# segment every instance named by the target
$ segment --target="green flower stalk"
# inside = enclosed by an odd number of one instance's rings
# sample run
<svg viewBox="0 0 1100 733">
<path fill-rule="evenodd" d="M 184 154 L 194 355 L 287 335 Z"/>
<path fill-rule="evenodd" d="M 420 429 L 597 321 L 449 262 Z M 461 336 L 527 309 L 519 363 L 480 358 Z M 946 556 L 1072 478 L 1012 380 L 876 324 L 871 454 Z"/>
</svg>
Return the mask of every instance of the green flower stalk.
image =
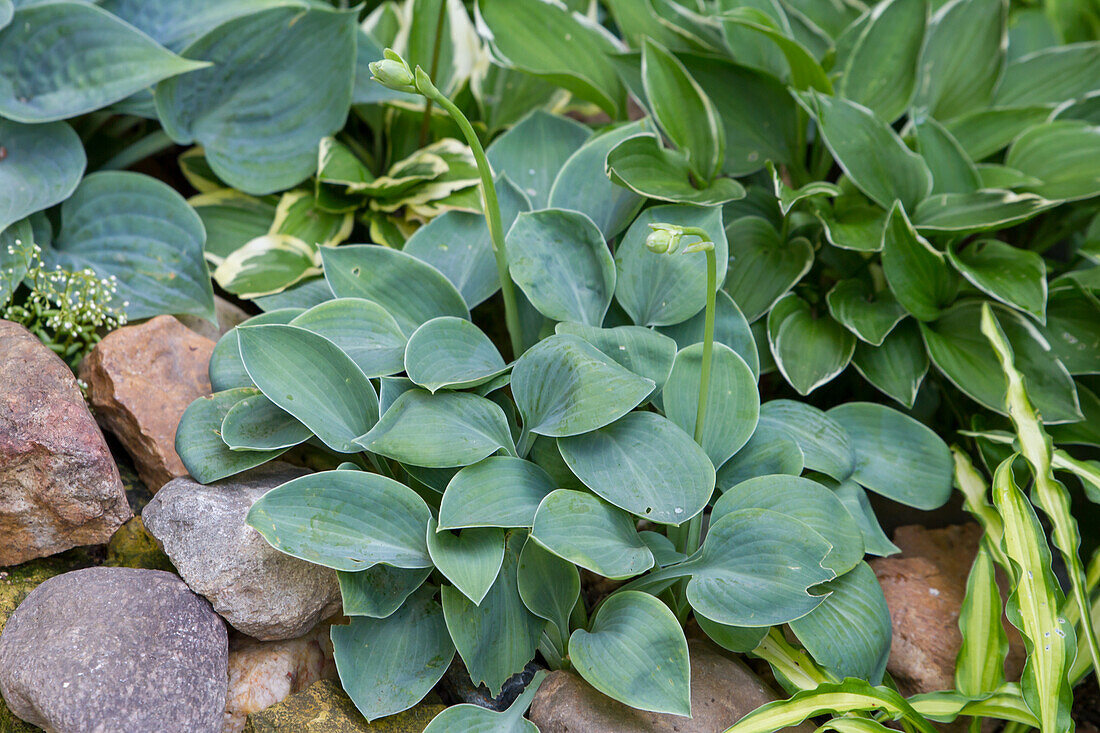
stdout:
<svg viewBox="0 0 1100 733">
<path fill-rule="evenodd" d="M 522 351 L 521 332 L 514 286 L 508 268 L 501 213 L 491 169 L 483 147 L 468 119 L 452 101 L 435 87 L 427 73 L 418 65 L 414 72 L 402 57 L 391 49 L 386 49 L 382 60 L 369 64 L 374 79 L 388 88 L 403 92 L 419 94 L 447 111 L 460 129 L 473 153 L 481 180 L 482 201 L 495 259 L 505 308 L 505 318 L 514 357 L 518 357 Z"/>
</svg>

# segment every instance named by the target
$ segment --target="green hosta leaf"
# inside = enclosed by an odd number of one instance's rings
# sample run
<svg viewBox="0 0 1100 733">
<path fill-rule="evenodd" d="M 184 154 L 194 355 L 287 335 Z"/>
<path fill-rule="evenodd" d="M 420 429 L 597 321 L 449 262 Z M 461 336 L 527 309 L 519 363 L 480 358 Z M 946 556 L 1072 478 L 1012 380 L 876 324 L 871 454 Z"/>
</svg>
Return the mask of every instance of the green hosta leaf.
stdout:
<svg viewBox="0 0 1100 733">
<path fill-rule="evenodd" d="M 981 181 L 981 188 L 990 189 L 1015 190 L 1034 187 L 1043 184 L 1040 180 L 1032 176 L 1027 175 L 1013 168 L 993 163 L 978 164 L 977 168 Z"/>
<path fill-rule="evenodd" d="M 655 561 L 651 552 L 639 536 L 630 515 L 592 495 L 578 491 L 559 489 L 546 496 L 535 515 L 531 538 L 557 556 L 605 577 L 615 579 L 635 576 L 652 567 Z"/>
<path fill-rule="evenodd" d="M 520 551 L 526 539 L 526 532 L 519 531 L 508 533 L 504 560 L 496 580 L 481 603 L 476 605 L 453 587 L 443 585 L 442 596 L 447 627 L 475 685 L 485 683 L 494 695 L 498 695 L 504 682 L 515 673 L 519 672 L 533 657 L 545 622 L 530 612 L 523 603 L 517 587 L 517 569 Z"/>
<path fill-rule="evenodd" d="M 333 213 L 322 209 L 312 192 L 297 190 L 284 193 L 280 198 L 271 227 L 271 234 L 286 234 L 297 238 L 315 247 L 322 246 L 331 247 L 343 243 L 352 232 L 353 220 L 351 213 Z"/>
<path fill-rule="evenodd" d="M 890 124 L 906 109 L 914 91 L 918 61 L 929 10 L 927 0 L 892 0 L 873 6 L 868 20 L 846 60 L 838 87 L 840 95 L 873 111 L 879 119 Z"/>
<path fill-rule="evenodd" d="M 682 205 L 664 205 L 648 208 L 634 221 L 617 250 L 615 259 L 618 270 L 615 297 L 637 325 L 657 326 L 672 325 L 687 320 L 704 308 L 706 301 L 706 258 L 699 253 L 691 254 L 657 255 L 644 246 L 650 232 L 649 223 L 664 223 L 700 227 L 713 238 L 717 263 L 717 283 L 725 279 L 729 252 L 720 208 L 704 208 Z"/>
<path fill-rule="evenodd" d="M 412 381 L 434 393 L 441 388 L 463 389 L 479 385 L 499 375 L 506 367 L 503 359 L 489 338 L 476 326 L 467 320 L 448 316 L 433 319 L 420 326 L 409 339 L 404 358 L 406 372 Z"/>
<path fill-rule="evenodd" d="M 1092 374 L 1100 371 L 1097 355 L 1100 351 L 1100 307 L 1093 296 L 1076 289 L 1059 289 L 1050 294 L 1047 310 L 1047 319 L 1043 332 L 1050 344 L 1053 352 L 1072 374 Z"/>
<path fill-rule="evenodd" d="M 1100 127 L 1076 120 L 1058 120 L 1031 128 L 1014 141 L 1005 158 L 1006 165 L 1043 181 L 1042 185 L 1032 188 L 1033 192 L 1049 200 L 1074 200 L 1092 197 L 1100 193 L 1100 183 L 1095 172 L 1100 164 Z"/>
<path fill-rule="evenodd" d="M 313 435 L 309 429 L 291 415 L 280 408 L 260 393 L 242 399 L 228 411 L 221 425 L 221 438 L 232 450 L 261 450 L 268 451 L 288 448 L 302 443 Z"/>
<path fill-rule="evenodd" d="M 375 301 L 392 315 L 404 333 L 410 335 L 423 323 L 438 316 L 452 316 L 469 319 L 469 312 L 461 295 L 444 275 L 430 265 L 406 253 L 380 246 L 358 245 L 322 249 L 322 258 L 326 279 L 336 297 L 357 297 Z"/>
<path fill-rule="evenodd" d="M 573 321 L 595 326 L 601 324 L 614 292 L 616 279 L 614 262 L 600 231 L 588 217 L 578 212 L 551 209 L 519 214 L 509 231 L 506 239 L 509 267 L 512 277 L 534 307 L 547 318 L 559 321 Z"/>
<path fill-rule="evenodd" d="M 995 575 L 995 568 L 991 554 L 983 544 L 979 549 L 968 578 L 966 592 L 959 618 L 959 627 L 962 634 L 962 642 L 957 659 L 955 675 L 956 687 L 961 694 L 973 698 L 981 698 L 994 692 L 1005 682 L 1004 663 L 1008 648 L 1007 636 L 1001 622 L 1003 606 Z"/>
<path fill-rule="evenodd" d="M 257 195 L 282 190 L 301 182 L 315 171 L 319 141 L 343 126 L 351 100 L 356 38 L 356 13 L 319 7 L 283 6 L 245 15 L 217 26 L 183 50 L 186 57 L 211 61 L 214 66 L 161 82 L 155 90 L 157 113 L 167 133 L 179 143 L 196 141 L 204 146 L 208 162 L 217 175 L 233 187 Z"/>
<path fill-rule="evenodd" d="M 13 0 L 0 0 L 0 29 L 6 27 L 11 21 L 14 15 L 14 11 Z"/>
<path fill-rule="evenodd" d="M 555 333 L 575 336 L 593 345 L 606 356 L 637 375 L 652 380 L 658 390 L 662 388 L 671 371 L 678 344 L 669 337 L 640 326 L 620 326 L 612 328 L 600 328 L 574 323 L 558 323 L 555 329 Z"/>
<path fill-rule="evenodd" d="M 690 717 L 691 709 L 688 646 L 679 622 L 667 606 L 652 595 L 636 591 L 622 591 L 613 595 L 600 606 L 589 631 L 578 629 L 569 639 L 570 658 L 581 676 L 601 692 L 634 708 Z"/>
<path fill-rule="evenodd" d="M 799 100 L 805 108 L 818 122 L 824 142 L 840 166 L 858 188 L 881 207 L 888 209 L 898 200 L 909 211 L 932 190 L 932 177 L 927 165 L 921 157 L 907 148 L 890 126 L 878 119 L 867 109 L 844 99 L 826 96 L 812 90 L 799 96 Z"/>
<path fill-rule="evenodd" d="M 632 412 L 608 426 L 579 436 L 559 439 L 558 447 L 569 468 L 594 492 L 619 508 L 659 524 L 680 525 L 706 508 L 714 488 L 714 468 L 703 449 L 673 422 L 654 413 Z"/>
<path fill-rule="evenodd" d="M 947 446 L 931 429 L 902 413 L 882 405 L 862 402 L 852 402 L 832 408 L 827 414 L 849 434 L 855 459 L 855 465 L 851 478 L 867 488 L 895 501 L 924 510 L 936 509 L 948 500 L 952 487 L 953 463 Z"/>
<path fill-rule="evenodd" d="M 730 258 L 736 264 L 729 268 L 723 288 L 733 299 L 750 323 L 762 316 L 809 271 L 814 259 L 813 247 L 809 241 L 801 237 L 782 242 L 778 232 L 765 220 L 754 215 L 733 221 L 727 228 L 726 233 L 730 243 Z"/>
<path fill-rule="evenodd" d="M 783 431 L 795 441 L 804 455 L 805 468 L 825 474 L 841 482 L 852 474 L 855 464 L 855 458 L 848 433 L 837 421 L 824 412 L 805 403 L 782 399 L 769 401 L 760 406 L 759 426 Z"/>
<path fill-rule="evenodd" d="M 814 213 L 822 223 L 827 240 L 836 247 L 864 252 L 880 251 L 883 247 L 884 232 L 888 213 L 877 206 L 869 205 L 856 205 L 831 213 L 820 210 Z"/>
<path fill-rule="evenodd" d="M 466 392 L 442 392 L 434 395 L 418 388 L 402 393 L 372 429 L 356 441 L 366 450 L 415 466 L 438 468 L 465 466 L 475 463 L 502 449 L 510 453 L 514 451 L 512 439 L 503 410 L 491 400 Z"/>
<path fill-rule="evenodd" d="M 880 293 L 872 293 L 864 281 L 856 279 L 839 281 L 826 296 L 829 312 L 834 318 L 863 341 L 878 347 L 904 317 L 906 313 L 889 290 L 885 290 Z"/>
<path fill-rule="evenodd" d="M 890 612 L 881 588 L 873 570 L 866 563 L 860 562 L 854 569 L 822 586 L 831 593 L 818 607 L 805 616 L 790 623 L 791 629 L 817 662 L 840 678 L 860 678 L 876 684 L 881 683 L 890 651 L 892 635 Z"/>
<path fill-rule="evenodd" d="M 918 150 L 931 170 L 933 177 L 932 194 L 951 193 L 968 193 L 982 187 L 981 181 L 976 167 L 959 143 L 943 125 L 932 118 L 926 118 L 916 125 L 916 137 Z"/>
<path fill-rule="evenodd" d="M 619 42 L 599 25 L 562 5 L 547 3 L 528 3 L 518 6 L 505 0 L 479 0 L 476 7 L 480 21 L 488 30 L 489 43 L 494 56 L 505 65 L 537 76 L 565 88 L 580 98 L 594 103 L 614 118 L 619 117 L 626 107 L 625 89 L 607 55 L 622 50 Z"/>
<path fill-rule="evenodd" d="M 427 547 L 434 565 L 448 580 L 475 604 L 480 604 L 494 582 L 502 565 L 505 548 L 505 538 L 503 530 L 496 528 L 476 528 L 464 529 L 459 535 L 447 530 L 438 530 L 436 520 L 430 518 L 427 529 Z"/>
<path fill-rule="evenodd" d="M 815 316 L 810 305 L 791 292 L 779 301 L 768 316 L 768 336 L 772 354 L 784 378 L 802 395 L 806 395 L 835 378 L 848 364 L 854 352 L 856 340 L 852 333 L 827 315 Z"/>
<path fill-rule="evenodd" d="M 230 254 L 219 265 L 212 275 L 219 286 L 243 299 L 250 299 L 279 292 L 303 279 L 322 274 L 318 249 L 295 237 L 282 234 L 271 234 L 255 238 Z"/>
<path fill-rule="evenodd" d="M 716 294 L 714 328 L 714 340 L 729 347 L 743 359 L 755 376 L 759 376 L 760 364 L 759 354 L 749 323 L 738 306 L 726 292 L 719 290 Z M 673 338 L 678 348 L 683 349 L 703 341 L 705 333 L 705 311 L 679 324 L 657 328 L 659 332 Z M 663 384 L 663 378 L 657 385 Z"/>
<path fill-rule="evenodd" d="M 393 317 L 381 306 L 371 301 L 359 298 L 339 298 L 317 305 L 294 317 L 289 324 L 303 328 L 322 336 L 336 344 L 360 369 L 368 377 L 388 376 L 404 370 L 405 337 Z"/>
<path fill-rule="evenodd" d="M 957 291 L 957 283 L 943 255 L 913 229 L 902 206 L 894 205 L 887 222 L 882 259 L 884 273 L 892 291 L 901 305 L 910 313 L 922 321 L 935 320 L 954 299 Z"/>
<path fill-rule="evenodd" d="M 207 236 L 205 247 L 205 257 L 212 267 L 218 266 L 229 256 L 252 240 L 267 235 L 271 228 L 275 213 L 275 206 L 266 201 L 242 194 L 232 189 L 219 189 L 209 193 L 204 193 L 187 200 L 202 220 Z"/>
<path fill-rule="evenodd" d="M 346 571 L 366 570 L 381 562 L 401 568 L 425 568 L 432 564 L 425 542 L 425 529 L 431 517 L 427 505 L 412 489 L 381 475 L 360 471 L 336 470 L 310 474 L 287 482 L 266 494 L 251 507 L 247 521 L 274 547 L 284 553 L 320 565 Z"/>
<path fill-rule="evenodd" d="M 129 24 L 90 3 L 78 2 L 52 2 L 27 5 L 16 10 L 11 24 L 0 31 L 0 78 L 9 80 L 0 85 L 0 114 L 11 120 L 28 123 L 57 121 L 97 110 L 169 77 L 203 68 L 209 64 L 181 59 Z"/>
<path fill-rule="evenodd" d="M 1030 53 L 1008 64 L 994 94 L 992 104 L 997 107 L 1025 107 L 1035 105 L 1059 105 L 1070 99 L 1080 98 L 1096 91 L 1097 85 L 1096 81 L 1100 76 L 1100 44 L 1092 42 L 1066 45 L 1056 45 Z"/>
<path fill-rule="evenodd" d="M 183 414 L 177 427 L 175 448 L 188 472 L 197 481 L 208 484 L 265 463 L 283 453 L 285 449 L 265 451 L 231 450 L 222 439 L 222 424 L 226 415 L 232 407 L 245 398 L 259 396 L 259 391 L 247 387 L 216 392 L 212 396 L 201 397 L 190 404 Z"/>
<path fill-rule="evenodd" d="M 704 181 L 710 181 L 717 174 L 725 160 L 725 147 L 724 130 L 717 112 L 710 99 L 677 58 L 655 41 L 646 38 L 642 48 L 641 72 L 644 88 L 654 117 L 667 138 L 684 154 L 692 170 Z"/>
<path fill-rule="evenodd" d="M 951 233 L 964 234 L 1002 228 L 1027 220 L 1057 204 L 1030 193 L 1016 193 L 1000 190 L 980 190 L 969 193 L 936 194 L 919 203 L 913 215 L 913 222 L 922 233 Z"/>
<path fill-rule="evenodd" d="M 415 0 L 405 6 L 406 24 L 401 28 L 402 55 L 414 69 L 418 64 L 426 69 L 432 69 L 433 83 L 446 94 L 453 95 L 466 80 L 474 67 L 479 47 L 476 32 L 463 4 L 454 0 Z"/>
<path fill-rule="evenodd" d="M 378 400 L 374 387 L 349 357 L 330 341 L 300 327 L 275 324 L 242 327 L 237 330 L 242 360 L 250 378 L 271 401 L 298 419 L 329 447 L 338 452 L 349 453 L 360 452 L 355 439 L 370 429 L 378 419 Z"/>
<path fill-rule="evenodd" d="M 80 140 L 72 128 L 63 122 L 35 125 L 26 125 L 0 118 L 0 139 L 7 153 L 0 168 L 0 231 L 35 212 L 46 209 L 68 198 L 79 184 L 86 165 L 86 157 Z"/>
<path fill-rule="evenodd" d="M 591 131 L 583 125 L 571 119 L 536 109 L 509 130 L 494 140 L 486 153 L 496 175 L 504 174 L 530 199 L 533 209 L 547 208 L 552 185 L 563 165 L 591 135 Z"/>
<path fill-rule="evenodd" d="M 770 174 L 774 193 L 778 201 L 780 212 L 785 218 L 795 206 L 800 202 L 819 197 L 835 198 L 843 193 L 842 189 L 837 185 L 824 181 L 814 181 L 795 189 L 787 185 L 782 176 L 770 160 L 766 166 Z"/>
<path fill-rule="evenodd" d="M 970 243 L 963 249 L 953 245 L 947 249 L 948 260 L 971 284 L 1005 304 L 1032 314 L 1041 321 L 1045 321 L 1047 293 L 1046 268 L 1042 256 L 1035 252 L 1013 246 L 994 239 L 985 239 Z"/>
<path fill-rule="evenodd" d="M 1007 3 L 1002 0 L 951 0 L 939 8 L 932 17 L 918 66 L 919 75 L 913 104 L 915 108 L 926 110 L 938 120 L 947 120 L 987 105 L 1004 67 Z"/>
<path fill-rule="evenodd" d="M 760 404 L 755 376 L 741 357 L 723 344 L 714 344 L 711 363 L 711 371 L 703 427 L 699 441 L 714 466 L 721 466 L 748 441 L 756 427 Z M 672 371 L 662 393 L 663 407 L 667 417 L 689 435 L 695 435 L 703 356 L 703 344 L 697 343 L 678 352 Z"/>
<path fill-rule="evenodd" d="M 431 573 L 434 568 L 401 568 L 379 563 L 368 569 L 355 572 L 337 571 L 340 587 L 343 613 L 348 616 L 367 616 L 373 618 L 387 618 L 401 607 L 412 593 L 419 588 Z"/>
<path fill-rule="evenodd" d="M 454 645 L 449 637 L 442 609 L 433 599 L 435 588 L 425 587 L 413 594 L 401 608 L 387 618 L 352 617 L 350 624 L 333 626 L 331 632 L 335 659 L 342 686 L 368 721 L 393 714 L 414 706 L 434 687 L 446 671 L 454 655 Z"/>
<path fill-rule="evenodd" d="M 908 408 L 913 408 L 918 391 L 929 368 L 929 359 L 921 338 L 919 327 L 910 319 L 899 324 L 886 338 L 881 345 L 876 347 L 864 343 L 858 344 L 852 362 L 859 373 L 876 388 Z"/>
<path fill-rule="evenodd" d="M 1023 131 L 1048 119 L 1051 115 L 1050 107 L 1032 106 L 1019 108 L 998 108 L 980 109 L 949 121 L 946 126 L 974 162 L 978 162 L 1003 149 Z"/>
<path fill-rule="evenodd" d="M 664 149 L 655 134 L 643 133 L 627 139 L 620 143 L 607 155 L 607 174 L 613 182 L 648 198 L 677 203 L 686 203 L 704 206 L 717 205 L 743 197 L 746 193 L 740 183 L 730 178 L 716 178 L 708 184 L 697 185 L 687 157 L 680 151 Z"/>
<path fill-rule="evenodd" d="M 574 336 L 559 334 L 543 340 L 523 354 L 514 364 L 511 387 L 519 410 L 524 419 L 524 431 L 556 438 L 581 434 L 607 425 L 633 409 L 653 391 L 654 383 L 650 380 L 633 374 L 610 359 L 592 345 Z"/>
<path fill-rule="evenodd" d="M 433 718 L 423 733 L 443 733 L 459 730 L 469 733 L 539 733 L 538 727 L 532 722 L 524 718 L 524 714 L 530 706 L 547 672 L 541 669 L 534 676 L 526 688 L 505 711 L 499 712 L 468 703 L 459 704 L 448 707 Z"/>
<path fill-rule="evenodd" d="M 455 529 L 465 527 L 531 527 L 540 502 L 556 488 L 555 481 L 539 466 L 529 461 L 509 456 L 492 456 L 460 470 L 448 484 L 439 508 L 439 524 L 441 529 Z"/>
<path fill-rule="evenodd" d="M 830 95 L 833 91 L 831 83 L 819 63 L 802 45 L 792 38 L 766 13 L 756 8 L 743 6 L 726 11 L 721 17 L 722 23 L 738 25 L 762 35 L 775 43 L 786 60 L 790 70 L 791 83 L 794 88 L 799 90 L 814 89 Z"/>
<path fill-rule="evenodd" d="M 88 175 L 61 208 L 61 228 L 51 245 L 41 241 L 44 262 L 51 267 L 59 265 L 71 271 L 91 267 L 101 279 L 114 275 L 118 280 L 118 291 L 111 302 L 116 308 L 121 303 L 129 319 L 134 320 L 162 314 L 194 314 L 212 320 L 214 315 L 213 294 L 203 256 L 204 233 L 201 221 L 181 196 L 166 184 L 143 174 L 109 171 Z"/>
<path fill-rule="evenodd" d="M 569 619 L 580 594 L 581 586 L 579 573 L 575 565 L 542 548 L 538 543 L 528 540 L 520 553 L 517 575 L 519 593 L 525 605 L 533 614 L 554 624 L 562 640 L 567 639 L 569 634 Z"/>
<path fill-rule="evenodd" d="M 762 476 L 777 474 L 800 475 L 804 467 L 804 458 L 803 453 L 797 442 L 782 429 L 766 425 L 758 425 L 752 436 L 746 444 L 717 471 L 716 483 L 720 491 L 724 492 L 746 480 Z"/>
</svg>

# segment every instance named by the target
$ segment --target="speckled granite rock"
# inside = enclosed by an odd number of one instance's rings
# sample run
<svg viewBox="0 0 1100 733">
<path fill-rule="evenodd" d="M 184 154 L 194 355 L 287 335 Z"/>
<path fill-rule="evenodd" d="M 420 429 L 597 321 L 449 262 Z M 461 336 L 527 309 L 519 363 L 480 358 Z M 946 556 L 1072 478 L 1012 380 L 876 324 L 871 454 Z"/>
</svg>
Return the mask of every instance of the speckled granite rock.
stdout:
<svg viewBox="0 0 1100 733">
<path fill-rule="evenodd" d="M 188 731 L 192 733 L 218 733 L 222 728 L 227 686 L 227 634 L 224 625 L 205 601 L 191 592 L 177 576 L 154 570 L 94 567 L 54 576 L 36 587 L 11 616 L 0 636 L 0 690 L 12 711 L 22 719 L 57 733 L 84 733 L 90 731 Z"/>
<path fill-rule="evenodd" d="M 291 696 L 267 710 L 249 715 L 245 733 L 421 733 L 427 725 L 446 706 L 429 703 L 422 703 L 407 711 L 368 723 L 337 683 L 326 680 L 315 683 L 304 691 Z"/>
<path fill-rule="evenodd" d="M 131 515 L 115 464 L 103 436 L 87 408 L 72 373 L 62 360 L 22 326 L 0 319 L 0 539 L 0 566 L 14 565 L 34 558 L 48 556 L 77 546 L 104 543 Z"/>
<path fill-rule="evenodd" d="M 206 486 L 184 477 L 167 483 L 142 512 L 145 527 L 161 544 L 181 576 L 193 590 L 209 599 L 216 611 L 241 632 L 261 640 L 291 639 L 301 636 L 340 609 L 340 591 L 335 571 L 291 557 L 274 549 L 244 521 L 253 503 L 270 490 L 309 471 L 280 462 L 273 462 L 238 476 Z"/>
</svg>

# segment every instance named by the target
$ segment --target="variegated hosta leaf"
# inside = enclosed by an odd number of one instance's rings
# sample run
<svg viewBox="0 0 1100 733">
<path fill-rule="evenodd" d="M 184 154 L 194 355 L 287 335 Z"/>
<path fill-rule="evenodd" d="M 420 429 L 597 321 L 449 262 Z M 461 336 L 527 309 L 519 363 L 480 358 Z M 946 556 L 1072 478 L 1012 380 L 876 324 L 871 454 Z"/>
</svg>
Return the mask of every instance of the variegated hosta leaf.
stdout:
<svg viewBox="0 0 1100 733">
<path fill-rule="evenodd" d="M 267 234 L 251 240 L 223 260 L 214 271 L 213 276 L 220 287 L 243 298 L 249 299 L 281 292 L 288 287 L 309 277 L 322 274 L 320 254 L 317 248 L 294 236 L 286 234 Z"/>
<path fill-rule="evenodd" d="M 1008 646 L 1007 636 L 1001 623 L 1003 606 L 995 575 L 995 568 L 991 553 L 983 543 L 975 559 L 968 579 L 966 593 L 959 618 L 959 627 L 962 634 L 962 644 L 957 657 L 955 677 L 956 687 L 963 695 L 973 698 L 981 698 L 993 692 L 1005 681 L 1004 664 Z"/>
</svg>

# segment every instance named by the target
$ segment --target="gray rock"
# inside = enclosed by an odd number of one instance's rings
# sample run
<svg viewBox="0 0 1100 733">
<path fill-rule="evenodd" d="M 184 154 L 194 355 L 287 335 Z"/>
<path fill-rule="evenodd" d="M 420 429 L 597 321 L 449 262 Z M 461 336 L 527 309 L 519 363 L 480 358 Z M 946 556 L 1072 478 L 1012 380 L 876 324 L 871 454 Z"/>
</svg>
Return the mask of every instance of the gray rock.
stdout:
<svg viewBox="0 0 1100 733">
<path fill-rule="evenodd" d="M 221 730 L 227 691 L 228 640 L 225 626 L 204 600 L 193 594 L 179 578 L 166 572 L 140 569 L 95 567 L 58 575 L 40 584 L 13 613 L 0 636 L 0 691 L 16 716 L 55 733 L 108 733 L 127 731 L 186 731 L 196 733 L 216 733 Z"/>
<path fill-rule="evenodd" d="M 196 592 L 208 598 L 216 611 L 238 630 L 260 640 L 278 640 L 299 637 L 340 609 L 340 594 L 336 572 L 286 555 L 272 548 L 260 534 L 246 524 L 246 516 L 253 503 L 271 489 L 309 472 L 282 462 L 273 462 L 231 479 L 205 486 L 189 478 L 178 478 L 163 486 L 141 513 L 146 529 L 159 541 L 184 580 Z"/>
</svg>

